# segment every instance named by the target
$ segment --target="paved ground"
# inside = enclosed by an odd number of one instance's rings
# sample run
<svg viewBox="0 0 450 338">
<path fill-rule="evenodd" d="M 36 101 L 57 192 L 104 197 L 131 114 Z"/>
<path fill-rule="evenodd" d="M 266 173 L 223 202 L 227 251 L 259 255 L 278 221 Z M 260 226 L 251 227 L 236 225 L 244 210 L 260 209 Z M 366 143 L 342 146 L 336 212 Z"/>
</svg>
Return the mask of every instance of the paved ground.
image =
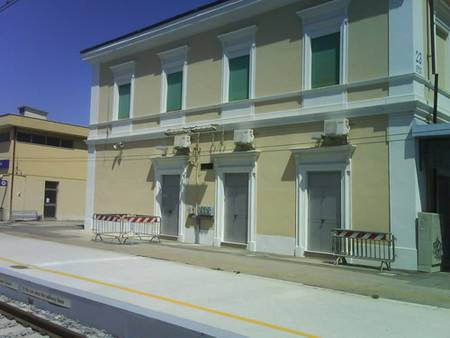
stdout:
<svg viewBox="0 0 450 338">
<path fill-rule="evenodd" d="M 108 251 L 0 234 L 0 267 L 10 269 L 13 264 L 27 265 L 28 269 L 19 271 L 23 274 L 133 304 L 156 311 L 206 324 L 241 335 L 255 337 L 388 337 L 450 337 L 448 330 L 449 309 L 421 305 L 368 297 L 307 286 L 300 284 L 248 275 L 219 271 L 172 262 Z"/>
<path fill-rule="evenodd" d="M 81 230 L 81 226 L 76 223 L 58 223 L 16 224 L 12 226 L 6 225 L 0 226 L 0 233 L 12 234 L 17 236 L 40 239 L 90 248 L 94 248 L 108 251 L 177 262 L 214 269 L 277 279 L 367 296 L 384 298 L 442 307 L 450 309 L 450 273 L 437 273 L 433 274 L 401 271 L 394 271 L 381 273 L 376 269 L 364 267 L 335 266 L 326 260 L 300 258 L 263 254 L 253 254 L 243 250 L 228 248 L 214 248 L 201 246 L 185 245 L 170 241 L 164 241 L 160 244 L 136 243 L 131 243 L 127 245 L 119 245 L 114 242 L 91 242 L 91 234 Z"/>
</svg>

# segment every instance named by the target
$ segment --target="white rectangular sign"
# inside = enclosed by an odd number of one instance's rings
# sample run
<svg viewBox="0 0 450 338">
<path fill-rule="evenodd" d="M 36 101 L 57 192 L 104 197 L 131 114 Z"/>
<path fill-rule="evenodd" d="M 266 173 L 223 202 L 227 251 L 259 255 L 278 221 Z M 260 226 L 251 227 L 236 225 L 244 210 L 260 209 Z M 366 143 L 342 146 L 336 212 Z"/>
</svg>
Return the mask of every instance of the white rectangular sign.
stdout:
<svg viewBox="0 0 450 338">
<path fill-rule="evenodd" d="M 22 291 L 26 294 L 33 297 L 44 300 L 52 304 L 54 304 L 62 307 L 69 308 L 71 307 L 71 303 L 69 299 L 60 296 L 56 294 L 54 294 L 41 290 L 26 286 L 22 286 Z"/>
</svg>

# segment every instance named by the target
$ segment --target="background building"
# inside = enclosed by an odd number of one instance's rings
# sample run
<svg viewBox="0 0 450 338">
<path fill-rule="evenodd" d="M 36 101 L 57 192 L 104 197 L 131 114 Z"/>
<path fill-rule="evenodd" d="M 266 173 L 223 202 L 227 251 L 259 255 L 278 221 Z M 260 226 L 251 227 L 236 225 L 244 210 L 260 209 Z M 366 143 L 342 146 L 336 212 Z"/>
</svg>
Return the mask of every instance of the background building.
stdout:
<svg viewBox="0 0 450 338">
<path fill-rule="evenodd" d="M 418 212 L 428 209 L 423 191 L 427 175 L 419 167 L 419 143 L 412 133 L 413 126 L 427 124 L 431 120 L 435 91 L 438 99 L 435 122 L 447 122 L 450 116 L 449 57 L 449 1 L 435 1 L 435 11 L 431 15 L 428 1 L 403 0 L 268 1 L 230 0 L 218 2 L 83 51 L 82 58 L 93 65 L 89 144 L 88 190 L 85 225 L 89 228 L 93 212 L 118 212 L 162 215 L 162 233 L 179 241 L 215 245 L 238 245 L 252 250 L 301 256 L 330 252 L 330 229 L 337 228 L 392 232 L 397 239 L 397 268 L 417 269 L 416 221 Z M 207 215 L 214 207 L 214 217 L 202 217 L 200 225 L 190 214 L 197 205 Z M 435 89 L 431 62 L 434 58 L 443 79 Z M 436 44 L 431 47 L 431 33 L 436 31 Z"/>
<path fill-rule="evenodd" d="M 86 175 L 86 162 L 87 154 L 85 141 L 88 133 L 87 128 L 47 120 L 47 113 L 36 109 L 24 106 L 19 108 L 19 115 L 10 114 L 0 115 L 0 173 L 1 177 L 0 202 L 4 219 L 16 218 L 26 210 L 26 214 L 35 213 L 41 218 L 63 220 L 83 220 L 85 201 Z"/>
</svg>

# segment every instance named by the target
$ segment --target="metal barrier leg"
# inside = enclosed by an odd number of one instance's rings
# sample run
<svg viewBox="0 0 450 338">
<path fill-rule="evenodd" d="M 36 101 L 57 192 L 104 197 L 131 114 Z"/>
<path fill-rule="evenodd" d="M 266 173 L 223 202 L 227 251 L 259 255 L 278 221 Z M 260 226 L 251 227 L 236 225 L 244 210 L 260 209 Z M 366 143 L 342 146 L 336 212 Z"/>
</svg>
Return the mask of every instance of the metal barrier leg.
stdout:
<svg viewBox="0 0 450 338">
<path fill-rule="evenodd" d="M 342 256 L 337 256 L 339 257 L 336 257 L 334 264 L 335 265 L 340 265 L 338 264 L 347 265 L 347 263 L 346 258 Z"/>
</svg>

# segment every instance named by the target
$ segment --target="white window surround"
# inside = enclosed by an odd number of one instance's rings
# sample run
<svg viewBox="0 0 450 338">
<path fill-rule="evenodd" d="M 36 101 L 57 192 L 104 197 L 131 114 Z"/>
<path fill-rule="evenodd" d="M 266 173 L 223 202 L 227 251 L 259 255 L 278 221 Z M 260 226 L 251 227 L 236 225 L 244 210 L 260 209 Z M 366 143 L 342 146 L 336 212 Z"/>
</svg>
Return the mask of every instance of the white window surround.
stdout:
<svg viewBox="0 0 450 338">
<path fill-rule="evenodd" d="M 302 49 L 303 61 L 302 78 L 303 90 L 307 90 L 312 89 L 311 82 L 312 57 L 311 44 L 311 39 L 335 33 L 340 31 L 340 79 L 339 84 L 347 84 L 348 70 L 348 52 L 347 48 L 348 34 L 348 17 L 347 10 L 350 0 L 334 0 L 321 5 L 308 8 L 297 13 L 302 22 L 303 28 L 303 43 Z"/>
<path fill-rule="evenodd" d="M 183 75 L 182 80 L 182 105 L 181 110 L 186 109 L 186 97 L 187 75 L 187 55 L 189 47 L 187 45 L 176 48 L 162 52 L 157 54 L 160 60 L 162 73 L 161 76 L 161 104 L 160 113 L 167 113 L 167 92 L 168 88 L 167 79 L 167 75 L 173 73 L 179 72 L 181 71 Z"/>
<path fill-rule="evenodd" d="M 185 189 L 187 182 L 187 172 L 188 156 L 172 156 L 170 157 L 157 157 L 151 158 L 154 168 L 155 187 L 154 190 L 154 208 L 156 216 L 161 216 L 162 198 L 162 185 L 163 175 L 180 175 L 179 212 L 178 237 L 178 241 L 184 242 L 185 236 L 184 225 L 186 205 L 185 200 Z"/>
<path fill-rule="evenodd" d="M 216 172 L 215 193 L 215 216 L 214 239 L 214 246 L 220 246 L 223 241 L 224 237 L 224 181 L 226 173 L 248 173 L 249 179 L 248 187 L 249 191 L 248 210 L 248 232 L 247 249 L 250 251 L 256 251 L 256 162 L 259 156 L 259 152 L 255 151 L 250 151 L 246 152 L 234 152 L 215 154 L 211 155 L 213 159 Z"/>
<path fill-rule="evenodd" d="M 130 61 L 128 62 L 112 66 L 110 68 L 113 74 L 113 79 L 114 83 L 113 90 L 113 120 L 116 121 L 118 120 L 119 96 L 119 86 L 130 83 L 130 110 L 129 119 L 133 118 L 134 112 L 134 95 L 135 61 Z"/>
<path fill-rule="evenodd" d="M 249 26 L 235 31 L 219 35 L 218 38 L 221 41 L 223 50 L 222 75 L 222 103 L 229 103 L 229 60 L 240 56 L 249 55 L 249 99 L 253 99 L 255 96 L 255 78 L 256 52 L 255 37 L 257 29 L 257 26 Z"/>
<path fill-rule="evenodd" d="M 308 249 L 308 172 L 339 171 L 341 174 L 341 227 L 347 229 L 351 229 L 351 157 L 356 147 L 352 145 L 345 145 L 343 146 L 335 146 L 321 147 L 302 149 L 291 149 L 295 159 L 297 171 L 296 178 L 296 243 L 295 256 L 303 256 Z"/>
</svg>

